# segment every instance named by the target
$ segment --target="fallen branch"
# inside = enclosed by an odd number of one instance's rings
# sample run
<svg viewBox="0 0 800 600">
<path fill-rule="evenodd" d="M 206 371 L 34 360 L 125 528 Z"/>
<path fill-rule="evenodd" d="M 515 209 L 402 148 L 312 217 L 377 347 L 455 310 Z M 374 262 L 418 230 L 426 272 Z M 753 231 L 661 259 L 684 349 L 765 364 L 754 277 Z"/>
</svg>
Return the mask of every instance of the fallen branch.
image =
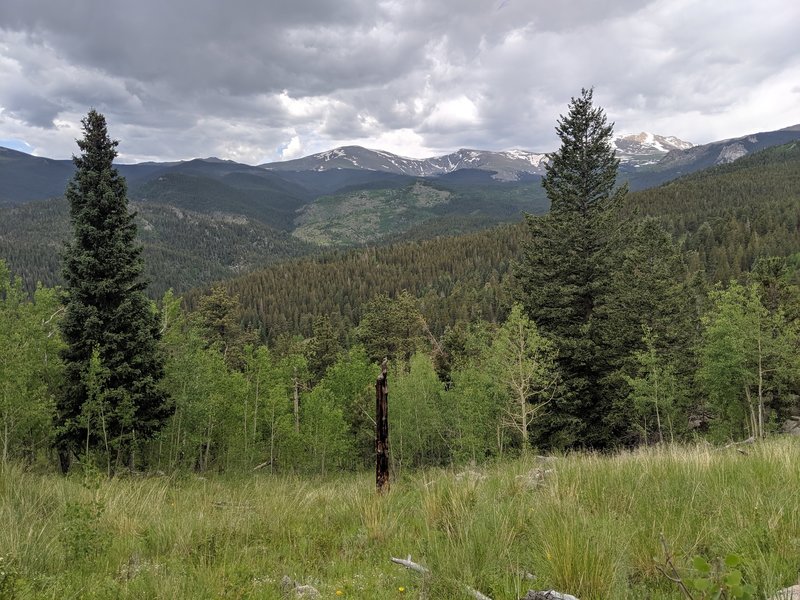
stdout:
<svg viewBox="0 0 800 600">
<path fill-rule="evenodd" d="M 212 502 L 212 507 L 219 509 L 235 509 L 252 510 L 253 506 L 249 504 L 234 504 L 230 502 L 222 500 Z"/>
<path fill-rule="evenodd" d="M 411 560 L 411 556 L 409 553 L 407 559 L 403 559 L 399 558 L 391 557 L 391 561 L 397 564 L 399 564 L 411 570 L 418 572 L 422 574 L 427 574 L 431 572 L 425 567 Z"/>
<path fill-rule="evenodd" d="M 542 591 L 536 591 L 530 590 L 522 600 L 579 600 L 578 598 L 569 594 L 558 592 L 554 590 Z M 431 574 L 430 570 L 422 565 L 411 560 L 411 554 L 406 559 L 391 557 L 391 561 L 421 574 L 426 575 Z M 466 584 L 462 584 L 469 595 L 477 600 L 492 600 L 490 597 Z M 525 578 L 529 578 L 527 572 Z M 535 578 L 532 574 L 530 577 Z"/>
<path fill-rule="evenodd" d="M 430 574 L 430 570 L 418 563 L 413 562 L 410 555 L 405 559 L 391 557 L 391 561 L 397 564 L 399 564 L 409 569 L 424 575 Z M 465 589 L 468 594 L 477 600 L 493 600 L 479 591 L 463 583 Z"/>
<path fill-rule="evenodd" d="M 752 436 L 744 440 L 737 442 L 732 442 L 724 446 L 724 448 L 729 448 L 741 445 L 750 444 L 751 444 L 755 443 L 756 439 L 754 436 Z"/>
</svg>

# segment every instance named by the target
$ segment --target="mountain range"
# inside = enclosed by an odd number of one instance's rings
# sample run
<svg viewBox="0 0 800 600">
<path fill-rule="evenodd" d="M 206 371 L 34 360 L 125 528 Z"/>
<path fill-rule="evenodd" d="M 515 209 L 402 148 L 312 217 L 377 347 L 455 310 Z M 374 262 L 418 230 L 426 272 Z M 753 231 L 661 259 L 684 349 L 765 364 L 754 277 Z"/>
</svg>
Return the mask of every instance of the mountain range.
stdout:
<svg viewBox="0 0 800 600">
<path fill-rule="evenodd" d="M 357 146 L 346 146 L 298 159 L 264 164 L 263 168 L 274 171 L 327 171 L 335 169 L 362 169 L 418 177 L 436 177 L 464 169 L 472 169 L 494 172 L 493 177 L 500 181 L 517 181 L 521 174 L 543 174 L 546 155 L 522 150 L 513 150 L 497 152 L 469 149 L 462 149 L 447 155 L 422 159 L 407 158 L 379 150 L 371 150 Z"/>
<path fill-rule="evenodd" d="M 345 146 L 301 158 L 253 166 L 212 157 L 175 162 L 152 162 L 116 165 L 128 180 L 133 198 L 144 200 L 162 183 L 173 189 L 177 187 L 170 177 L 180 174 L 188 185 L 193 177 L 215 180 L 231 188 L 245 191 L 277 210 L 276 203 L 288 208 L 285 198 L 290 197 L 302 206 L 318 197 L 350 188 L 392 186 L 407 182 L 404 178 L 458 178 L 459 171 L 470 171 L 460 179 L 473 179 L 479 175 L 486 184 L 530 180 L 545 173 L 546 154 L 517 149 L 498 152 L 472 149 L 461 149 L 446 155 L 421 159 L 404 157 L 381 150 L 373 150 L 357 146 Z M 630 180 L 631 188 L 643 188 L 718 164 L 729 162 L 746 154 L 800 138 L 800 124 L 775 131 L 756 133 L 736 138 L 698 145 L 673 137 L 644 132 L 618 136 L 611 140 L 621 161 L 621 177 Z M 0 147 L 0 207 L 61 196 L 73 169 L 72 160 L 54 160 Z M 243 207 L 230 207 L 222 200 L 215 210 L 239 213 Z M 283 196 L 283 202 L 270 201 L 273 195 Z M 251 204 L 256 199 L 249 197 L 244 203 Z"/>
<path fill-rule="evenodd" d="M 546 164 L 546 154 L 517 150 L 498 152 L 464 149 L 442 156 L 423 159 L 406 158 L 384 151 L 348 146 L 294 160 L 253 166 L 216 158 L 116 165 L 128 181 L 130 198 L 137 212 L 146 256 L 160 257 L 173 262 L 163 273 L 150 272 L 157 291 L 173 285 L 178 291 L 225 275 L 246 271 L 270 261 L 305 254 L 326 247 L 345 247 L 408 239 L 419 239 L 478 230 L 494 224 L 519 220 L 522 213 L 543 214 L 549 207 L 540 183 Z M 62 194 L 74 168 L 70 160 L 52 160 L 0 147 L 0 257 L 6 258 L 13 270 L 26 274 L 30 288 L 37 278 L 49 284 L 58 282 L 58 246 L 68 234 L 67 211 Z M 621 161 L 620 176 L 633 190 L 647 188 L 773 146 L 800 139 L 800 124 L 783 129 L 695 146 L 678 138 L 645 133 L 617 136 L 613 142 Z M 180 271 L 179 286 L 167 279 Z"/>
<path fill-rule="evenodd" d="M 496 152 L 463 148 L 453 153 L 442 156 L 420 159 L 404 157 L 380 150 L 371 150 L 357 146 L 345 146 L 297 159 L 263 164 L 263 168 L 279 172 L 288 171 L 327 171 L 337 169 L 361 169 L 419 177 L 436 177 L 464 169 L 471 169 L 493 172 L 492 177 L 499 181 L 516 181 L 527 175 L 544 175 L 547 155 L 518 149 Z M 669 137 L 643 132 L 638 134 L 617 136 L 611 141 L 623 164 L 637 166 L 655 164 L 670 151 L 692 149 L 693 144 L 674 137 Z"/>
</svg>

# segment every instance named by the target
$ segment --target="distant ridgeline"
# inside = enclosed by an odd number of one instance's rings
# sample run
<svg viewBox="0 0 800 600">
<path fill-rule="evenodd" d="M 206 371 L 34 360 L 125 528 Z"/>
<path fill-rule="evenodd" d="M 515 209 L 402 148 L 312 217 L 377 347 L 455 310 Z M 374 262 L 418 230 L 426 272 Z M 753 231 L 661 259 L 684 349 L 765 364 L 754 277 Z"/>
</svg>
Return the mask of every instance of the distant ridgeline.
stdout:
<svg viewBox="0 0 800 600">
<path fill-rule="evenodd" d="M 501 223 L 519 222 L 523 212 L 538 214 L 548 209 L 538 174 L 520 175 L 517 180 L 496 180 L 492 171 L 466 167 L 434 177 L 416 177 L 402 173 L 349 169 L 310 171 L 273 170 L 213 159 L 119 166 L 128 181 L 145 258 L 150 296 L 158 298 L 169 288 L 182 295 L 192 288 L 235 277 L 225 285 L 240 295 L 249 319 L 271 339 L 276 332 L 295 331 L 306 334 L 314 314 L 329 314 L 345 328 L 358 320 L 360 303 L 381 292 L 393 294 L 403 289 L 424 298 L 424 310 L 436 332 L 463 316 L 462 301 L 490 319 L 502 312 L 504 292 L 500 284 L 518 253 L 525 228 L 509 226 L 476 233 Z M 654 183 L 745 153 L 742 158 L 628 196 L 626 216 L 654 216 L 683 242 L 692 271 L 703 271 L 709 280 L 726 280 L 748 270 L 759 255 L 788 256 L 800 251 L 797 229 L 799 160 L 797 141 L 754 153 L 760 146 L 800 135 L 795 127 L 781 131 L 669 152 L 653 165 L 624 163 L 621 172 L 635 188 Z M 60 283 L 59 250 L 69 231 L 66 203 L 61 199 L 33 200 L 59 194 L 71 167 L 68 161 L 53 161 L 3 149 L 0 155 L 0 209 L 0 255 L 31 291 L 38 281 L 49 286 Z M 186 299 L 191 306 L 198 292 L 191 292 Z M 281 261 L 308 257 L 283 266 Z M 372 245 L 372 250 L 345 250 Z"/>
</svg>

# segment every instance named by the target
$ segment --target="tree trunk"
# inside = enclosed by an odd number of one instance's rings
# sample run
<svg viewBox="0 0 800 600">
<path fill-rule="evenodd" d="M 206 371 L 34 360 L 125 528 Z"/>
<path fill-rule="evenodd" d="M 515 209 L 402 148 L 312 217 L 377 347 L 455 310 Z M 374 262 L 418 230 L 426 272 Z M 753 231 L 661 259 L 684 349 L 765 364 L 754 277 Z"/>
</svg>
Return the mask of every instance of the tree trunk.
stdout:
<svg viewBox="0 0 800 600">
<path fill-rule="evenodd" d="M 376 382 L 376 486 L 379 493 L 389 492 L 388 435 L 388 400 L 387 359 L 383 360 L 381 373 Z"/>
<path fill-rule="evenodd" d="M 297 377 L 297 370 L 295 366 L 294 370 L 293 385 L 293 405 L 295 424 L 295 433 L 299 434 L 300 430 L 299 421 L 299 381 Z"/>
<path fill-rule="evenodd" d="M 761 334 L 759 330 L 758 347 L 758 433 L 757 437 L 760 439 L 764 437 L 763 420 L 764 407 L 763 394 L 763 379 L 762 346 Z"/>
</svg>

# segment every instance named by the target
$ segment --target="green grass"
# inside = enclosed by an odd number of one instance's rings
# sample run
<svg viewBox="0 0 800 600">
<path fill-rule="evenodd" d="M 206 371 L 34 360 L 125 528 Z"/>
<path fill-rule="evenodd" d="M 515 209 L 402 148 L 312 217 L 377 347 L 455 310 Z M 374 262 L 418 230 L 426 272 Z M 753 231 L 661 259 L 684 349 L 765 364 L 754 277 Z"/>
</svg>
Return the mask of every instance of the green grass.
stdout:
<svg viewBox="0 0 800 600">
<path fill-rule="evenodd" d="M 34 474 L 10 465 L 0 470 L 0 557 L 0 597 L 39 598 L 281 598 L 280 581 L 284 575 L 316 587 L 324 598 L 344 597 L 362 599 L 411 598 L 466 598 L 463 586 L 468 584 L 495 599 L 522 597 L 528 589 L 559 589 L 583 599 L 680 599 L 680 592 L 655 569 L 664 556 L 658 539 L 663 532 L 679 566 L 688 574 L 692 556 L 716 557 L 734 553 L 744 558 L 743 576 L 765 597 L 797 580 L 800 558 L 800 440 L 778 439 L 744 450 L 705 447 L 648 449 L 614 456 L 575 455 L 543 461 L 534 458 L 469 470 L 433 470 L 403 475 L 384 498 L 375 495 L 372 474 L 350 474 L 322 480 L 262 475 L 199 477 L 190 475 L 112 479 Z M 390 557 L 410 555 L 433 572 L 425 577 L 390 562 Z M 524 573 L 536 574 L 536 581 L 523 580 Z"/>
</svg>

